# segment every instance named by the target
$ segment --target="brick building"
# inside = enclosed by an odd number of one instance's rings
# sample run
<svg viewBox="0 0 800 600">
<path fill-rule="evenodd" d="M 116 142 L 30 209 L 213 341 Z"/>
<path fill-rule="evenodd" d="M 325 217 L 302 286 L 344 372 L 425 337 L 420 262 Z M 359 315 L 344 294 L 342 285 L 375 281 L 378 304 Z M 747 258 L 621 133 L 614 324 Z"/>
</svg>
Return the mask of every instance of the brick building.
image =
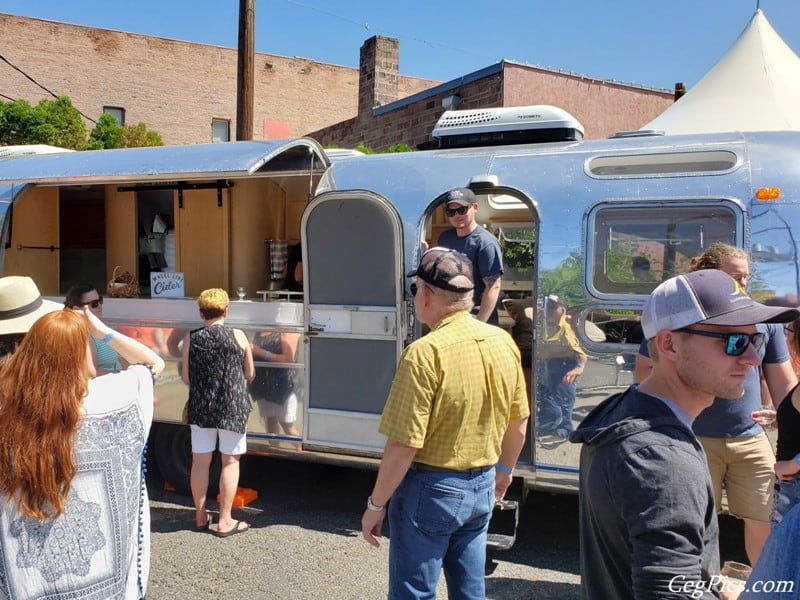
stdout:
<svg viewBox="0 0 800 600">
<path fill-rule="evenodd" d="M 236 130 L 237 54 L 235 49 L 10 15 L 0 14 L 1 56 L 24 73 L 0 61 L 0 93 L 7 99 L 24 99 L 34 104 L 53 97 L 27 78 L 26 74 L 56 94 L 69 96 L 77 109 L 92 119 L 97 119 L 105 109 L 121 109 L 126 123 L 134 125 L 141 122 L 161 134 L 166 144 L 212 142 L 212 122 L 229 130 L 232 140 Z M 322 63 L 306 58 L 256 53 L 254 89 L 254 138 L 259 139 L 299 136 L 356 116 L 358 107 L 359 70 L 354 68 Z M 440 82 L 397 75 L 394 94 L 397 98 L 413 94 Z"/>
<path fill-rule="evenodd" d="M 356 117 L 308 134 L 325 145 L 334 144 L 350 148 L 361 142 L 377 150 L 383 150 L 395 143 L 405 143 L 415 147 L 425 146 L 430 140 L 430 133 L 446 106 L 463 109 L 551 104 L 567 110 L 585 126 L 585 138 L 603 138 L 615 132 L 638 129 L 663 112 L 674 100 L 674 92 L 595 79 L 580 75 L 505 61 L 405 97 L 398 93 L 393 96 L 393 82 L 397 80 L 398 40 L 376 36 L 366 41 L 362 47 L 358 113 Z"/>
<path fill-rule="evenodd" d="M 362 44 L 359 69 L 317 62 L 312 59 L 256 53 L 254 91 L 254 138 L 265 139 L 309 135 L 327 146 L 354 147 L 360 142 L 380 151 L 397 142 L 415 147 L 429 143 L 431 130 L 447 105 L 463 109 L 552 103 L 570 112 L 586 127 L 586 138 L 600 138 L 617 131 L 637 129 L 660 114 L 673 100 L 672 92 L 588 78 L 584 76 L 504 61 L 445 83 L 399 75 L 399 40 L 376 35 Z M 166 144 L 196 143 L 231 138 L 236 130 L 237 49 L 0 14 L 0 39 L 4 42 L 1 54 L 9 63 L 0 63 L 0 95 L 33 103 L 51 96 L 25 75 L 57 94 L 69 96 L 78 110 L 95 120 L 103 111 L 115 114 L 131 125 L 141 122 L 161 134 Z"/>
</svg>

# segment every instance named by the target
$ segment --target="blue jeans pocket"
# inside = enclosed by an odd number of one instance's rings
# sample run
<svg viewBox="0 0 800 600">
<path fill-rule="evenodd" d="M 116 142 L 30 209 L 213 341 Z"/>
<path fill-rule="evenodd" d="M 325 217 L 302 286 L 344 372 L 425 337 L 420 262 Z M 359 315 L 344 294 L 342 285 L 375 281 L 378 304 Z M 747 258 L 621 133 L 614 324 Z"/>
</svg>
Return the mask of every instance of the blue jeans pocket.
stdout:
<svg viewBox="0 0 800 600">
<path fill-rule="evenodd" d="M 423 533 L 433 536 L 449 534 L 459 526 L 459 512 L 464 501 L 464 491 L 437 483 L 438 484 L 425 484 L 421 485 L 415 516 L 416 525 Z"/>
</svg>

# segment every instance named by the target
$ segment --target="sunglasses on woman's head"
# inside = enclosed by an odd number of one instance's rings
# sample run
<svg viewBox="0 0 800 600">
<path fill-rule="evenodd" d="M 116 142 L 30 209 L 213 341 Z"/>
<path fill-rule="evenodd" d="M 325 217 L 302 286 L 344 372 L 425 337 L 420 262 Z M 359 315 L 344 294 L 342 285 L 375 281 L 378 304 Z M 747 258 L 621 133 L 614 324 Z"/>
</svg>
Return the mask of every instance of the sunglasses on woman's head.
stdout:
<svg viewBox="0 0 800 600">
<path fill-rule="evenodd" d="M 448 217 L 452 217 L 456 215 L 456 214 L 461 215 L 465 215 L 469 209 L 469 206 L 460 206 L 457 208 L 445 208 L 445 212 Z"/>
<path fill-rule="evenodd" d="M 98 298 L 90 301 L 84 302 L 78 305 L 80 307 L 86 306 L 90 306 L 93 309 L 97 309 L 98 307 L 103 305 L 103 296 Z"/>
<path fill-rule="evenodd" d="M 720 333 L 684 328 L 680 328 L 675 331 L 692 334 L 722 339 L 726 340 L 725 349 L 725 353 L 730 356 L 739 356 L 743 354 L 751 343 L 756 351 L 760 350 L 765 340 L 766 334 L 759 332 L 753 334 L 741 333 Z"/>
</svg>

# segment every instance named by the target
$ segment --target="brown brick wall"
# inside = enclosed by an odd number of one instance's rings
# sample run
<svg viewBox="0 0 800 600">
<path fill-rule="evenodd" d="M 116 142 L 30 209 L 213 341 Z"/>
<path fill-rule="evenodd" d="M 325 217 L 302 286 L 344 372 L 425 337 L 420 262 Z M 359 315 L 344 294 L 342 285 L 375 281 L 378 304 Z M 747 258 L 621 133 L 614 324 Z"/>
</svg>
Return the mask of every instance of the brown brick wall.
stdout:
<svg viewBox="0 0 800 600">
<path fill-rule="evenodd" d="M 146 123 L 148 127 L 160 133 L 168 145 L 211 141 L 211 118 L 230 119 L 231 136 L 235 135 L 237 54 L 235 49 L 0 14 L 0 37 L 4 42 L 3 56 L 57 95 L 68 95 L 78 109 L 93 119 L 98 119 L 104 105 L 124 107 L 128 124 Z M 310 59 L 257 53 L 255 59 L 254 138 L 262 139 L 265 121 L 287 121 L 291 135 L 298 136 L 355 116 L 357 112 L 359 69 L 316 62 Z M 14 99 L 24 99 L 34 103 L 51 96 L 4 63 L 0 63 L 0 93 Z M 397 94 L 409 95 L 438 83 L 417 78 L 398 77 Z"/>
<path fill-rule="evenodd" d="M 664 111 L 673 101 L 673 92 L 654 90 L 603 81 L 572 74 L 562 73 L 505 62 L 504 75 L 504 106 L 523 106 L 539 104 L 547 104 L 560 107 L 575 116 L 585 127 L 585 139 L 604 139 L 615 132 L 639 129 Z"/>
<path fill-rule="evenodd" d="M 377 151 L 383 151 L 393 144 L 404 143 L 414 148 L 421 144 L 431 140 L 431 133 L 436 123 L 444 112 L 442 100 L 446 97 L 455 93 L 455 89 L 449 88 L 444 91 L 374 117 L 370 111 L 346 122 L 340 123 L 309 134 L 316 139 L 324 146 L 335 145 L 340 147 L 351 148 L 362 142 Z M 460 109 L 481 108 L 503 106 L 503 76 L 498 74 L 465 85 L 458 88 L 463 99 Z"/>
</svg>

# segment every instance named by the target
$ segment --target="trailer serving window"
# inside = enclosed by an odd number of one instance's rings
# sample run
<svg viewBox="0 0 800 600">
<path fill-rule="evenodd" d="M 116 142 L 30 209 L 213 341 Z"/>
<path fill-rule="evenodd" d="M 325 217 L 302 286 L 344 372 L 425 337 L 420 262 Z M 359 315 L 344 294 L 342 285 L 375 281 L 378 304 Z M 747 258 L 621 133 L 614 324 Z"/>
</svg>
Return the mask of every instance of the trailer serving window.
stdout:
<svg viewBox="0 0 800 600">
<path fill-rule="evenodd" d="M 610 203 L 598 207 L 589 215 L 589 240 L 593 240 L 589 261 L 588 286 L 600 296 L 613 295 L 645 295 L 650 293 L 660 282 L 686 270 L 691 258 L 717 241 L 735 245 L 741 238 L 741 219 L 733 204 L 698 205 L 685 203 L 630 206 Z"/>
</svg>

